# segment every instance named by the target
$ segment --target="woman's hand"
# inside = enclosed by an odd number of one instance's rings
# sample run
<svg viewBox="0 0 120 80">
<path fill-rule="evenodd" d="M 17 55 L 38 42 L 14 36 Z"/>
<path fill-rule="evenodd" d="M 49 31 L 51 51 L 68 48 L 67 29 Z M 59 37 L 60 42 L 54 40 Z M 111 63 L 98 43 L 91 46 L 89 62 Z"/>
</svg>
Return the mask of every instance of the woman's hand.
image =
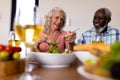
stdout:
<svg viewBox="0 0 120 80">
<path fill-rule="evenodd" d="M 47 35 L 46 34 L 42 34 L 42 36 L 40 38 L 39 42 L 47 42 Z"/>
<path fill-rule="evenodd" d="M 39 50 L 39 46 L 41 42 L 47 42 L 47 35 L 43 33 L 40 38 L 35 44 Z"/>
<path fill-rule="evenodd" d="M 76 38 L 76 33 L 74 32 L 68 31 L 66 35 L 65 36 L 65 40 L 66 40 L 70 43 L 74 43 Z"/>
</svg>

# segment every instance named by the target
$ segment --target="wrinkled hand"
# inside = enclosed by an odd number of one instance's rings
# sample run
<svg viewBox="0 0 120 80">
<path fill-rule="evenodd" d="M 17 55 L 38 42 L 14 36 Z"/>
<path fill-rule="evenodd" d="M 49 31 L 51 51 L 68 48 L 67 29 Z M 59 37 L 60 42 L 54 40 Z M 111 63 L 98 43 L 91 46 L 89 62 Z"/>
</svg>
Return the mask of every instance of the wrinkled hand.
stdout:
<svg viewBox="0 0 120 80">
<path fill-rule="evenodd" d="M 50 43 L 55 41 L 54 37 L 52 36 L 53 35 L 49 36 L 46 34 L 42 34 L 41 38 L 40 38 L 39 42 L 45 42 Z"/>
<path fill-rule="evenodd" d="M 42 36 L 41 36 L 39 41 L 42 42 L 46 42 L 47 40 L 47 35 L 46 34 L 42 34 Z"/>
<path fill-rule="evenodd" d="M 47 40 L 47 35 L 46 34 L 42 34 L 40 38 L 35 44 L 35 46 L 37 46 L 38 48 L 39 44 L 39 43 L 44 42 L 48 41 Z"/>
<path fill-rule="evenodd" d="M 76 33 L 74 32 L 68 31 L 66 35 L 65 36 L 65 40 L 66 40 L 70 43 L 76 42 L 75 41 L 76 37 Z"/>
</svg>

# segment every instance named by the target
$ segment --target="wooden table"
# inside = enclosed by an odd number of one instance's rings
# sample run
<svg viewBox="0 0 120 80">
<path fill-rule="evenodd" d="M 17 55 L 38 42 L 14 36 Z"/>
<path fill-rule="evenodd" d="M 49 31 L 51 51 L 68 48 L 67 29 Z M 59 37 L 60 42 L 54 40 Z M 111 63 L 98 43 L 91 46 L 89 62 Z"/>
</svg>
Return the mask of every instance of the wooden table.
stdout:
<svg viewBox="0 0 120 80">
<path fill-rule="evenodd" d="M 74 64 L 73 63 L 70 67 L 62 68 L 48 68 L 40 67 L 39 65 L 35 65 L 35 68 L 32 72 L 32 74 L 36 74 L 41 76 L 42 79 L 40 80 L 89 80 L 80 75 L 77 71 L 77 69 L 81 64 L 77 59 Z M 4 78 L 0 79 L 1 80 L 16 80 L 14 79 L 18 77 L 22 74 L 17 74 Z"/>
</svg>

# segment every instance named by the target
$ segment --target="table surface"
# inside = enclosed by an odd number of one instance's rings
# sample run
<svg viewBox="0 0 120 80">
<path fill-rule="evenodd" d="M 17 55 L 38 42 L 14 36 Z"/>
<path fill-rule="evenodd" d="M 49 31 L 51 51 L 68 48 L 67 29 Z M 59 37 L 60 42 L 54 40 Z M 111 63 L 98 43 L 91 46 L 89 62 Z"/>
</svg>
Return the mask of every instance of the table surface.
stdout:
<svg viewBox="0 0 120 80">
<path fill-rule="evenodd" d="M 79 74 L 77 71 L 77 68 L 82 65 L 81 64 L 77 59 L 70 67 L 60 68 L 49 68 L 41 67 L 40 65 L 36 64 L 31 64 L 35 67 L 34 68 L 32 72 L 32 74 L 36 74 L 40 76 L 41 76 L 41 80 L 90 80 L 88 79 L 87 79 Z M 0 79 L 1 80 L 15 80 L 15 78 L 19 77 L 22 73 L 21 74 L 17 74 L 10 76 L 9 76 L 5 78 Z"/>
</svg>

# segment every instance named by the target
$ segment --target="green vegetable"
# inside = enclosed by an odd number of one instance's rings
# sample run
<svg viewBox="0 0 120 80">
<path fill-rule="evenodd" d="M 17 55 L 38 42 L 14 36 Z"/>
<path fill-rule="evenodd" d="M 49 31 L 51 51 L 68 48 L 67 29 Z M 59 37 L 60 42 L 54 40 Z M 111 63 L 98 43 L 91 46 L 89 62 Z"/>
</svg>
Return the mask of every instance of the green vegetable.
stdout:
<svg viewBox="0 0 120 80">
<path fill-rule="evenodd" d="M 54 54 L 59 53 L 61 52 L 58 50 L 57 43 L 56 42 L 52 42 L 54 43 L 51 43 L 49 49 L 48 47 L 48 52 L 52 53 L 56 53 Z"/>
<path fill-rule="evenodd" d="M 111 47 L 111 55 L 112 55 L 114 59 L 116 59 L 120 61 L 120 41 L 118 41 L 114 43 Z"/>
<path fill-rule="evenodd" d="M 109 53 L 106 55 L 102 56 L 103 60 L 105 57 L 105 59 L 102 64 L 101 67 L 105 69 L 110 69 L 111 65 L 115 63 L 116 62 L 120 62 L 120 41 L 119 41 L 115 42 L 115 43 L 111 45 L 111 49 L 110 53 Z"/>
<path fill-rule="evenodd" d="M 86 63 L 95 64 L 97 63 L 97 60 L 91 60 L 87 59 L 89 60 L 85 60 Z"/>
</svg>

